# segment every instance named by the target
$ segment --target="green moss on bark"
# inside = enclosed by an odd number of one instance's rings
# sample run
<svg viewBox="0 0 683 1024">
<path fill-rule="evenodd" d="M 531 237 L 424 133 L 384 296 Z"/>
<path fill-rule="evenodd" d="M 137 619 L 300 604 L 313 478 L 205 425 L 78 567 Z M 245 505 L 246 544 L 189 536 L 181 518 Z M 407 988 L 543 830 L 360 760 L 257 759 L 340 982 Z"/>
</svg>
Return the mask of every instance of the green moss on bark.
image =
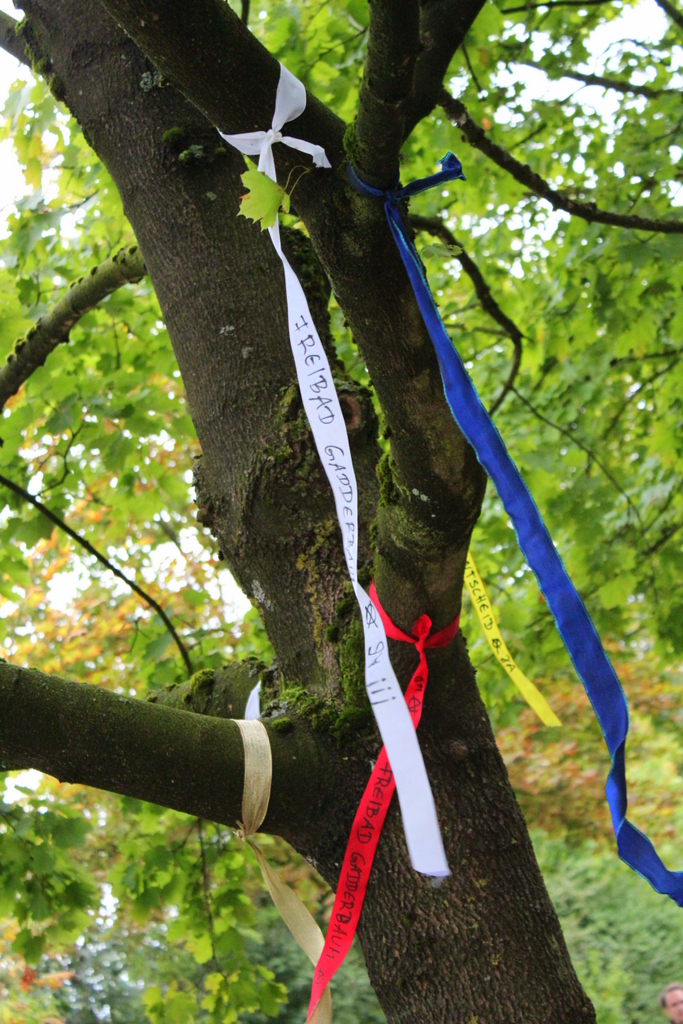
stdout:
<svg viewBox="0 0 683 1024">
<path fill-rule="evenodd" d="M 379 485 L 380 495 L 380 503 L 385 505 L 396 504 L 400 497 L 400 493 L 395 481 L 392 458 L 389 452 L 384 452 L 378 462 L 376 472 Z"/>
<path fill-rule="evenodd" d="M 367 701 L 364 676 L 364 643 L 363 628 L 358 617 L 355 613 L 342 635 L 338 647 L 340 664 L 342 675 L 342 691 L 345 704 L 359 708 Z"/>
<path fill-rule="evenodd" d="M 346 154 L 352 164 L 356 163 L 359 149 L 356 138 L 356 132 L 355 121 L 346 128 L 343 139 L 343 146 Z"/>
<path fill-rule="evenodd" d="M 287 716 L 282 716 L 270 720 L 271 729 L 279 733 L 289 733 L 293 728 L 293 721 Z"/>
<path fill-rule="evenodd" d="M 337 715 L 333 701 L 311 695 L 300 684 L 283 684 L 277 706 L 279 710 L 291 708 L 299 716 L 306 719 L 313 729 L 333 734 Z"/>
<path fill-rule="evenodd" d="M 310 305 L 319 304 L 326 308 L 329 300 L 331 289 L 329 282 L 322 269 L 320 262 L 308 236 L 299 230 L 282 226 L 281 231 L 284 247 L 288 257 L 292 263 L 304 290 Z"/>
<path fill-rule="evenodd" d="M 59 102 L 66 103 L 66 86 L 62 79 L 56 75 L 52 75 L 48 80 L 48 87 L 55 99 Z"/>
<path fill-rule="evenodd" d="M 189 683 L 190 693 L 193 695 L 207 694 L 211 692 L 213 688 L 215 675 L 213 669 L 202 669 L 197 672 L 190 678 Z"/>
<path fill-rule="evenodd" d="M 162 135 L 162 144 L 173 152 L 178 153 L 185 149 L 188 140 L 185 130 L 180 127 L 173 127 L 166 130 Z"/>
</svg>

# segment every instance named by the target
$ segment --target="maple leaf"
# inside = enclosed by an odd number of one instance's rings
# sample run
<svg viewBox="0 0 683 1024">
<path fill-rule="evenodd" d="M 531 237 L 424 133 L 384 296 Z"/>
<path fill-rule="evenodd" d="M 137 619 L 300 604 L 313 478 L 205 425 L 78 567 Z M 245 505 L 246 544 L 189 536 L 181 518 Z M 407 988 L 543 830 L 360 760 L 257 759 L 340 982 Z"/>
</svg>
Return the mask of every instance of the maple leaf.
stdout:
<svg viewBox="0 0 683 1024">
<path fill-rule="evenodd" d="M 256 222 L 260 222 L 262 230 L 274 226 L 279 209 L 289 213 L 290 205 L 290 198 L 285 189 L 262 172 L 251 167 L 241 177 L 242 182 L 250 190 L 241 197 L 240 214 Z"/>
</svg>

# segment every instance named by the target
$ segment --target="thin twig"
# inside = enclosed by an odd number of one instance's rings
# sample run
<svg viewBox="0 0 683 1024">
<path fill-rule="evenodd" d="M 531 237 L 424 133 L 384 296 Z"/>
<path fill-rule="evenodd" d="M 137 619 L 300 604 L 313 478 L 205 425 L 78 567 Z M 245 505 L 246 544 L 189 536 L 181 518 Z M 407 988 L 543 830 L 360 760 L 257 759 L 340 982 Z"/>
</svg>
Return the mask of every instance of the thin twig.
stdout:
<svg viewBox="0 0 683 1024">
<path fill-rule="evenodd" d="M 639 230 L 662 233 L 683 233 L 683 220 L 658 220 L 600 210 L 595 204 L 582 202 L 571 199 L 563 192 L 556 191 L 542 178 L 527 165 L 517 160 L 505 149 L 488 138 L 484 130 L 472 120 L 462 102 L 454 98 L 444 89 L 440 96 L 439 101 L 448 117 L 462 130 L 467 140 L 520 183 L 541 198 L 545 199 L 556 209 L 561 209 L 586 221 Z"/>
<path fill-rule="evenodd" d="M 510 8 L 505 8 L 501 10 L 502 14 L 525 12 L 538 9 L 542 7 L 552 9 L 558 7 L 569 7 L 582 8 L 592 6 L 600 6 L 612 1 L 610 0 L 552 0 L 552 2 L 527 4 L 521 6 Z"/>
<path fill-rule="evenodd" d="M 201 870 L 204 905 L 207 919 L 213 961 L 221 970 L 219 962 L 217 957 L 215 945 L 215 930 L 213 912 L 211 902 L 210 881 L 207 863 L 204 843 L 203 824 L 202 820 L 198 818 L 198 835 L 200 847 Z"/>
<path fill-rule="evenodd" d="M 179 538 L 171 526 L 162 519 L 158 520 L 158 526 L 175 546 L 181 555 L 183 554 Z"/>
<path fill-rule="evenodd" d="M 641 521 L 640 512 L 631 500 L 629 496 L 614 477 L 611 472 L 595 454 L 592 450 L 570 431 L 548 419 L 537 409 L 513 386 L 511 390 L 516 396 L 532 413 L 539 420 L 559 432 L 588 455 L 598 466 L 616 489 L 624 498 L 640 522 Z"/>
<path fill-rule="evenodd" d="M 500 407 L 506 396 L 511 390 L 521 364 L 523 334 L 516 325 L 502 310 L 494 298 L 488 285 L 476 264 L 467 254 L 455 237 L 444 223 L 437 218 L 429 218 L 411 214 L 409 221 L 414 229 L 428 232 L 444 241 L 448 245 L 461 249 L 453 254 L 472 281 L 478 298 L 482 307 L 502 328 L 513 344 L 514 352 L 512 364 L 509 375 L 500 393 L 488 410 L 490 415 L 494 414 Z"/>
<path fill-rule="evenodd" d="M 172 848 L 172 853 L 174 857 L 185 848 L 193 832 L 199 826 L 201 829 L 201 819 L 194 819 L 188 828 L 184 837 L 177 845 Z M 151 702 L 156 702 L 149 698 L 147 699 Z"/>
<path fill-rule="evenodd" d="M 510 147 L 510 151 L 527 144 L 528 142 L 547 128 L 547 121 L 541 121 L 537 126 L 524 137 L 520 138 L 518 142 L 514 142 Z"/>
<path fill-rule="evenodd" d="M 645 524 L 640 535 L 643 540 L 647 534 L 668 510 L 678 495 L 678 488 L 672 487 L 664 502 L 655 513 L 649 523 Z"/>
<path fill-rule="evenodd" d="M 658 540 L 643 552 L 643 558 L 648 558 L 671 539 L 683 526 L 683 521 L 676 524 L 671 524 L 667 527 L 664 528 Z"/>
<path fill-rule="evenodd" d="M 245 27 L 248 23 L 250 7 L 250 0 L 241 0 L 241 20 Z"/>
<path fill-rule="evenodd" d="M 42 487 L 38 496 L 42 496 L 48 492 L 60 487 L 70 473 L 68 462 L 69 453 L 77 438 L 86 425 L 85 419 L 82 419 L 81 424 L 75 432 L 71 429 L 71 436 L 64 452 L 60 453 L 49 452 L 41 464 L 37 467 L 41 472 L 43 467 L 55 454 L 60 454 L 63 462 L 63 468 L 62 473 L 59 479 Z"/>
<path fill-rule="evenodd" d="M 12 491 L 19 497 L 30 503 L 50 521 L 74 540 L 83 548 L 96 558 L 101 564 L 121 580 L 157 613 L 174 640 L 190 675 L 193 671 L 193 667 L 187 650 L 170 620 L 158 602 L 135 583 L 129 579 L 88 541 L 82 537 L 58 516 L 22 487 L 11 480 L 0 474 L 0 483 Z"/>
<path fill-rule="evenodd" d="M 17 33 L 20 22 L 4 12 L 0 12 L 0 47 L 16 59 L 30 67 L 30 61 L 20 38 Z"/>
<path fill-rule="evenodd" d="M 324 59 L 327 55 L 340 48 L 348 45 L 355 40 L 364 36 L 367 32 L 367 27 L 363 27 L 346 38 L 335 43 L 326 49 L 316 54 L 310 62 L 301 66 L 298 73 L 302 74 L 306 71 L 310 70 L 320 61 Z"/>
<path fill-rule="evenodd" d="M 623 363 L 640 362 L 652 359 L 662 359 L 679 356 L 683 354 L 683 349 L 670 349 L 655 353 L 650 353 L 640 356 L 633 356 L 614 358 L 610 360 L 610 366 L 613 367 Z"/>
<path fill-rule="evenodd" d="M 583 73 L 573 70 L 569 71 L 563 70 L 559 72 L 555 71 L 551 74 L 541 64 L 531 61 L 520 61 L 519 64 L 543 71 L 551 81 L 558 81 L 565 77 L 582 82 L 586 85 L 593 85 L 616 91 L 623 94 L 629 94 L 640 95 L 650 99 L 655 99 L 666 93 L 680 96 L 679 91 L 674 89 L 654 89 L 646 85 L 638 85 L 588 73 Z"/>
<path fill-rule="evenodd" d="M 641 387 L 627 395 L 616 414 L 615 414 L 607 427 L 601 437 L 601 441 L 604 442 L 615 427 L 633 399 L 641 392 L 643 387 L 649 385 L 667 373 L 677 365 L 680 360 L 677 356 L 664 367 L 645 380 L 641 382 Z"/>
<path fill-rule="evenodd" d="M 478 93 L 481 93 L 482 89 L 481 85 L 478 80 L 471 63 L 467 49 L 464 43 L 463 43 L 461 48 L 469 71 L 477 89 Z"/>
</svg>

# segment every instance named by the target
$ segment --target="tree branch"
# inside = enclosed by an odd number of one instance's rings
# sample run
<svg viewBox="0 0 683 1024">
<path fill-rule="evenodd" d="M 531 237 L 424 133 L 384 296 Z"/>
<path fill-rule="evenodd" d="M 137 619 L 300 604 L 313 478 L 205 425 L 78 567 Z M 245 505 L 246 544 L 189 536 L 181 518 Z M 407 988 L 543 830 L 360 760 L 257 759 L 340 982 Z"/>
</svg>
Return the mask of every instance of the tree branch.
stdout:
<svg viewBox="0 0 683 1024">
<path fill-rule="evenodd" d="M 488 285 L 476 264 L 467 254 L 455 237 L 443 222 L 437 218 L 429 218 L 411 214 L 409 221 L 414 229 L 428 232 L 439 238 L 447 245 L 457 247 L 460 251 L 453 254 L 472 281 L 478 298 L 483 308 L 503 329 L 510 338 L 514 347 L 513 360 L 509 375 L 500 393 L 488 410 L 491 416 L 499 409 L 507 394 L 511 391 L 521 363 L 523 334 L 516 325 L 502 310 L 494 298 Z"/>
<path fill-rule="evenodd" d="M 552 189 L 550 185 L 528 166 L 515 159 L 509 152 L 488 138 L 483 129 L 472 120 L 463 104 L 443 90 L 440 101 L 445 112 L 462 131 L 470 144 L 481 151 L 516 180 L 538 196 L 547 200 L 556 209 L 561 209 L 586 221 L 639 230 L 662 233 L 683 233 L 683 220 L 658 220 L 600 210 L 596 205 L 572 200 L 562 193 Z"/>
<path fill-rule="evenodd" d="M 473 68 L 466 46 L 463 43 L 463 54 L 468 70 L 475 85 L 478 94 L 482 92 L 482 87 Z"/>
<path fill-rule="evenodd" d="M 622 416 L 633 400 L 639 393 L 639 390 L 627 393 L 619 408 L 602 434 L 600 439 L 603 444 L 617 425 Z M 672 361 L 651 375 L 649 378 L 642 380 L 641 385 L 646 387 L 653 384 L 656 380 L 665 375 L 677 365 L 680 360 L 678 350 L 674 350 Z M 611 360 L 610 365 L 615 365 Z"/>
<path fill-rule="evenodd" d="M 191 20 L 187 18 L 186 6 L 177 0 L 101 0 L 102 4 L 161 72 L 170 79 L 212 123 L 230 134 L 270 128 L 280 71 L 278 62 L 223 0 L 202 0 L 194 5 Z M 288 132 L 324 147 L 333 166 L 338 166 L 345 158 L 343 147 L 344 124 L 327 106 L 309 93 L 305 112 L 287 127 Z M 278 165 L 289 170 L 301 159 L 280 146 Z M 304 179 L 297 188 L 300 197 L 311 185 Z M 318 178 L 315 173 L 304 178 Z"/>
<path fill-rule="evenodd" d="M 20 62 L 30 66 L 31 63 L 20 38 L 17 34 L 17 29 L 21 22 L 0 10 L 0 47 Z"/>
<path fill-rule="evenodd" d="M 510 8 L 505 8 L 501 10 L 502 14 L 525 12 L 538 9 L 542 7 L 552 9 L 558 7 L 569 7 L 580 8 L 594 6 L 600 6 L 613 1 L 611 0 L 551 0 L 551 2 L 543 3 L 532 3 Z"/>
<path fill-rule="evenodd" d="M 674 348 L 654 353 L 647 353 L 642 356 L 638 356 L 616 357 L 610 360 L 610 366 L 613 367 L 625 363 L 646 361 L 652 359 L 667 359 L 671 357 L 675 358 L 683 354 L 683 349 Z"/>
<path fill-rule="evenodd" d="M 399 0 L 376 0 L 371 5 L 367 56 L 360 93 L 358 114 L 354 127 L 352 158 L 361 177 L 379 188 L 391 184 L 398 173 L 398 159 L 401 146 L 416 124 L 432 110 L 437 103 L 450 62 L 483 5 L 485 0 L 429 0 L 421 5 L 415 0 L 406 3 Z"/>
<path fill-rule="evenodd" d="M 116 253 L 98 266 L 91 269 L 88 274 L 72 284 L 68 291 L 56 304 L 53 309 L 36 322 L 25 337 L 16 342 L 13 352 L 8 355 L 6 363 L 0 369 L 0 411 L 9 398 L 15 394 L 35 370 L 44 364 L 49 354 L 60 344 L 68 341 L 70 330 L 78 320 L 110 294 L 123 285 L 140 281 L 147 274 L 140 249 L 135 245 Z"/>
<path fill-rule="evenodd" d="M 401 480 L 401 518 L 393 505 L 379 511 L 375 565 L 378 585 L 394 594 L 400 592 L 412 603 L 386 610 L 411 622 L 426 607 L 435 624 L 450 621 L 461 602 L 461 581 L 470 532 L 478 515 L 485 482 L 480 466 L 456 425 L 446 404 L 436 357 L 399 254 L 389 231 L 381 202 L 358 196 L 342 174 L 320 170 L 304 175 L 296 191 L 296 212 L 302 219 L 369 370 L 391 435 L 392 468 Z M 271 123 L 280 67 L 222 0 L 195 0 L 190 23 L 182 0 L 103 0 L 103 5 L 151 59 L 213 123 L 230 132 L 267 128 Z M 343 122 L 311 95 L 303 115 L 286 127 L 289 134 L 324 145 L 334 168 L 345 160 Z M 155 255 L 158 250 L 158 225 L 145 229 L 148 214 L 140 202 L 130 219 L 145 253 L 160 301 L 172 298 L 173 310 L 179 307 L 177 273 L 168 279 L 173 285 L 164 298 Z M 120 189 L 128 174 L 111 147 L 111 131 L 103 132 L 94 115 L 88 127 L 108 160 Z M 58 67 L 74 112 L 82 106 L 80 69 L 67 60 Z M 275 156 L 281 180 L 298 156 L 280 145 Z M 196 349 L 189 366 L 179 359 L 189 396 L 196 378 Z M 247 593 L 251 582 L 275 571 L 261 567 L 257 578 L 252 568 L 243 579 Z M 443 589 L 444 558 L 452 559 L 448 589 Z M 388 580 L 390 572 L 404 576 L 401 586 Z M 30 0 L 31 5 L 47 12 L 46 0 Z M 230 182 L 230 195 L 236 198 L 239 178 Z M 272 256 L 264 251 L 258 264 L 268 266 Z M 427 538 L 424 549 L 415 544 L 415 535 Z M 197 428 L 205 453 L 212 440 L 203 437 Z M 415 493 L 429 495 L 429 503 L 414 497 Z M 240 360 L 239 376 L 243 380 L 245 360 Z M 176 334 L 173 344 L 179 352 L 181 341 Z M 71 9 L 75 0 L 59 0 Z M 226 198 L 226 218 L 233 220 Z M 167 302 L 166 322 L 173 318 Z M 140 185 L 130 183 L 137 197 Z"/>
<path fill-rule="evenodd" d="M 650 557 L 670 540 L 683 526 L 683 522 L 671 524 L 663 529 L 657 541 L 644 550 L 641 562 Z"/>
<path fill-rule="evenodd" d="M 683 12 L 679 11 L 670 0 L 656 0 L 659 6 L 680 29 L 683 29 Z"/>
<path fill-rule="evenodd" d="M 33 505 L 38 511 L 92 555 L 106 568 L 121 580 L 149 606 L 158 614 L 177 646 L 189 673 L 193 673 L 193 667 L 187 649 L 180 638 L 170 620 L 159 603 L 129 578 L 103 555 L 98 550 L 35 497 L 15 482 L 0 473 L 0 484 L 6 487 L 22 499 Z"/>
<path fill-rule="evenodd" d="M 411 98 L 415 65 L 420 49 L 420 11 L 419 0 L 375 0 L 369 6 L 368 48 L 359 97 L 358 113 L 355 121 L 352 154 L 353 163 L 361 178 L 376 187 L 389 187 L 398 175 L 398 156 L 405 137 L 406 108 Z"/>
<path fill-rule="evenodd" d="M 522 61 L 521 64 L 544 71 L 551 81 L 558 81 L 564 78 L 568 78 L 583 82 L 587 85 L 594 85 L 613 90 L 625 95 L 629 94 L 640 95 L 650 99 L 655 99 L 668 92 L 679 95 L 678 91 L 673 89 L 654 89 L 644 85 L 637 85 L 591 74 L 586 74 L 574 71 L 563 71 L 559 74 L 550 74 L 545 67 L 538 63 L 530 61 Z"/>
<path fill-rule="evenodd" d="M 76 683 L 0 661 L 0 759 L 2 770 L 37 769 L 63 781 L 87 785 L 134 797 L 233 827 L 241 816 L 244 764 L 242 741 L 237 726 L 228 718 L 207 716 L 114 694 L 96 685 Z M 299 718 L 288 733 L 276 732 L 266 720 L 272 752 L 273 778 L 269 808 L 263 829 L 289 837 L 313 824 L 325 801 L 331 801 L 333 786 L 344 769 L 332 744 L 312 732 Z"/>
<path fill-rule="evenodd" d="M 420 37 L 422 49 L 415 66 L 412 97 L 406 119 L 405 130 L 406 137 L 419 121 L 430 113 L 438 102 L 441 89 L 451 61 L 483 6 L 486 0 L 429 0 L 421 5 L 420 26 Z"/>
</svg>

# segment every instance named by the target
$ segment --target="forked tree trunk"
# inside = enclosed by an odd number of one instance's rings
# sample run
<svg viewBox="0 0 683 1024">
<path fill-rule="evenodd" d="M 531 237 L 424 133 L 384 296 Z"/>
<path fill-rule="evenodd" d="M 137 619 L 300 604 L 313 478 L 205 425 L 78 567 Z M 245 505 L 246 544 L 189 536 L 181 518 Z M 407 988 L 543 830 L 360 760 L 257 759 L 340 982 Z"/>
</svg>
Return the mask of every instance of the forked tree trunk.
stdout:
<svg viewBox="0 0 683 1024">
<path fill-rule="evenodd" d="M 275 811 L 283 835 L 335 886 L 353 813 L 378 746 L 364 692 L 360 625 L 350 601 L 333 506 L 301 408 L 289 349 L 281 268 L 267 237 L 237 214 L 242 158 L 224 147 L 211 124 L 148 61 L 95 0 L 25 0 L 26 40 L 36 58 L 49 58 L 53 88 L 63 97 L 116 183 L 144 256 L 172 339 L 203 454 L 197 475 L 199 515 L 211 528 L 234 576 L 261 609 L 279 664 L 268 697 L 285 682 L 293 696 L 293 744 L 304 725 L 330 734 L 325 743 L 341 745 L 333 780 L 325 779 L 318 814 L 298 805 L 295 787 Z M 452 874 L 439 888 L 411 870 L 395 800 L 380 842 L 359 932 L 372 983 L 391 1024 L 587 1024 L 596 1017 L 578 982 L 478 691 L 462 634 L 449 647 L 429 654 L 430 678 L 419 736 L 437 805 Z M 376 576 L 392 617 L 405 630 L 425 610 L 439 629 L 454 617 L 460 605 L 465 554 L 483 495 L 483 476 L 445 406 L 438 373 L 401 267 L 377 209 L 368 214 L 360 201 L 331 213 L 344 185 L 337 179 L 318 211 L 313 239 L 367 360 L 392 434 L 392 457 L 380 459 L 376 421 L 368 395 L 335 369 L 348 420 L 361 498 L 361 563 Z M 321 335 L 326 323 L 327 287 L 310 244 L 301 236 L 287 241 L 308 292 Z M 413 649 L 392 643 L 392 657 L 401 683 L 406 684 L 417 660 Z M 314 174 L 303 202 L 314 203 Z M 189 156 L 178 160 L 178 138 Z M 324 700 L 312 707 L 304 692 Z"/>
</svg>

